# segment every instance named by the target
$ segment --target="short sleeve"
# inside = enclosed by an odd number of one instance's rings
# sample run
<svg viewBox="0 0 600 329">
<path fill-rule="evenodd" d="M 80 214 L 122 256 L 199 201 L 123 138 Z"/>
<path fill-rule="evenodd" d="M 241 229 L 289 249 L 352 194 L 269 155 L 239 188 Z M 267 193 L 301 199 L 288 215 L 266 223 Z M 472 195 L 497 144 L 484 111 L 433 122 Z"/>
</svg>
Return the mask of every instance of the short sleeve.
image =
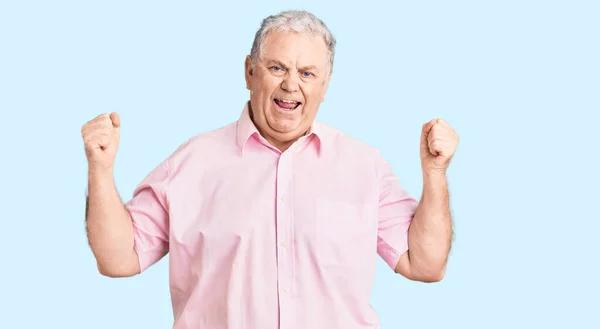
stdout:
<svg viewBox="0 0 600 329">
<path fill-rule="evenodd" d="M 377 251 L 381 258 L 394 270 L 400 258 L 408 249 L 408 231 L 416 210 L 417 205 L 417 201 L 403 189 L 397 177 L 393 172 L 388 162 L 380 158 L 378 168 L 379 190 L 378 242 Z"/>
<path fill-rule="evenodd" d="M 157 262 L 169 251 L 169 225 L 168 204 L 166 196 L 166 185 L 169 179 L 169 173 L 168 162 L 164 161 L 149 173 L 137 187 L 134 191 L 132 199 L 125 205 L 131 216 L 133 224 L 134 236 L 134 247 L 138 255 L 141 272 Z"/>
</svg>

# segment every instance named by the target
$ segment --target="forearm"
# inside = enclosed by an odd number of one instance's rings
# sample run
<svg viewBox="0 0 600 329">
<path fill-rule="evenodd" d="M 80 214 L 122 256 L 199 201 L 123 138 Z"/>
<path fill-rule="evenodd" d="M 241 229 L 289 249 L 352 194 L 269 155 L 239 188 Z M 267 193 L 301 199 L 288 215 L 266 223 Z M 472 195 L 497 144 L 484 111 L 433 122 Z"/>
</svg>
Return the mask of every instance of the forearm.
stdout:
<svg viewBox="0 0 600 329">
<path fill-rule="evenodd" d="M 412 271 L 420 276 L 427 278 L 439 279 L 444 273 L 448 254 L 451 246 L 452 236 L 452 223 L 449 205 L 449 196 L 446 175 L 441 173 L 435 174 L 424 172 L 423 177 L 423 190 L 421 199 L 410 227 L 408 240 L 410 253 L 410 263 Z"/>
<path fill-rule="evenodd" d="M 88 175 L 88 197 L 86 201 L 86 227 L 90 246 L 97 261 L 99 271 L 103 274 L 109 276 L 125 276 L 134 275 L 138 270 L 137 256 L 134 251 L 133 228 L 130 216 L 119 196 L 115 186 L 112 170 L 101 170 L 90 168 Z"/>
</svg>

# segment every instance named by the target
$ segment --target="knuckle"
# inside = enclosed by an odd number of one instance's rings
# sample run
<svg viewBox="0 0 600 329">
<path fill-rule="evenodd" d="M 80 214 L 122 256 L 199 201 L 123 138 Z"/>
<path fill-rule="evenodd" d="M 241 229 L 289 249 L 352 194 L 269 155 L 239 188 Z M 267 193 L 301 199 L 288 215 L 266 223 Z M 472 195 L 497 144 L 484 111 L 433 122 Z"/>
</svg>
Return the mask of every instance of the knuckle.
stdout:
<svg viewBox="0 0 600 329">
<path fill-rule="evenodd" d="M 106 118 L 102 118 L 98 120 L 98 125 L 101 126 L 106 126 L 109 122 L 110 121 Z"/>
<path fill-rule="evenodd" d="M 81 129 L 82 133 L 85 131 L 87 131 L 91 125 L 93 125 L 94 120 L 91 120 L 82 125 Z"/>
<path fill-rule="evenodd" d="M 109 130 L 109 126 L 104 122 L 99 122 L 99 123 L 95 125 L 94 129 L 93 129 L 95 133 L 99 133 L 100 134 L 105 133 Z"/>
<path fill-rule="evenodd" d="M 109 120 L 111 120 L 108 117 L 104 116 L 100 116 L 91 121 L 94 122 L 96 124 L 102 124 L 108 121 Z"/>
</svg>

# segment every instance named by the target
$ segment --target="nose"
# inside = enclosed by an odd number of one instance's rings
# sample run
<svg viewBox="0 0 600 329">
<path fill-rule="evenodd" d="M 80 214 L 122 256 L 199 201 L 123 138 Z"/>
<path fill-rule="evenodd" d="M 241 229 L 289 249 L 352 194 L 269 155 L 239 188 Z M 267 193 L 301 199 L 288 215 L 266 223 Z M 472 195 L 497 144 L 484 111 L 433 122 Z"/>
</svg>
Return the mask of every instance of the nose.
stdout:
<svg viewBox="0 0 600 329">
<path fill-rule="evenodd" d="M 298 77 L 294 74 L 287 73 L 282 81 L 281 88 L 289 92 L 295 92 L 299 90 L 299 86 Z"/>
</svg>

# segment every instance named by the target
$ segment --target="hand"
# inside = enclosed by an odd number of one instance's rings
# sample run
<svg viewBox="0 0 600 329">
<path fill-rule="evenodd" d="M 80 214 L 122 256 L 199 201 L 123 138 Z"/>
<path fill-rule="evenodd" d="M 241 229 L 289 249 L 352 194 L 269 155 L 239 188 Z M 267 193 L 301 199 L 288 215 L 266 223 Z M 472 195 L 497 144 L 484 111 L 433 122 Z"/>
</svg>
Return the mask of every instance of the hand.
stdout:
<svg viewBox="0 0 600 329">
<path fill-rule="evenodd" d="M 420 154 L 423 172 L 445 173 L 451 159 L 454 154 L 459 142 L 459 138 L 456 132 L 442 119 L 433 119 L 423 125 L 422 130 L 420 146 Z"/>
<path fill-rule="evenodd" d="M 112 169 L 115 159 L 120 137 L 120 119 L 117 113 L 108 114 L 103 114 L 84 124 L 81 130 L 89 166 L 95 168 L 105 170 Z"/>
</svg>

